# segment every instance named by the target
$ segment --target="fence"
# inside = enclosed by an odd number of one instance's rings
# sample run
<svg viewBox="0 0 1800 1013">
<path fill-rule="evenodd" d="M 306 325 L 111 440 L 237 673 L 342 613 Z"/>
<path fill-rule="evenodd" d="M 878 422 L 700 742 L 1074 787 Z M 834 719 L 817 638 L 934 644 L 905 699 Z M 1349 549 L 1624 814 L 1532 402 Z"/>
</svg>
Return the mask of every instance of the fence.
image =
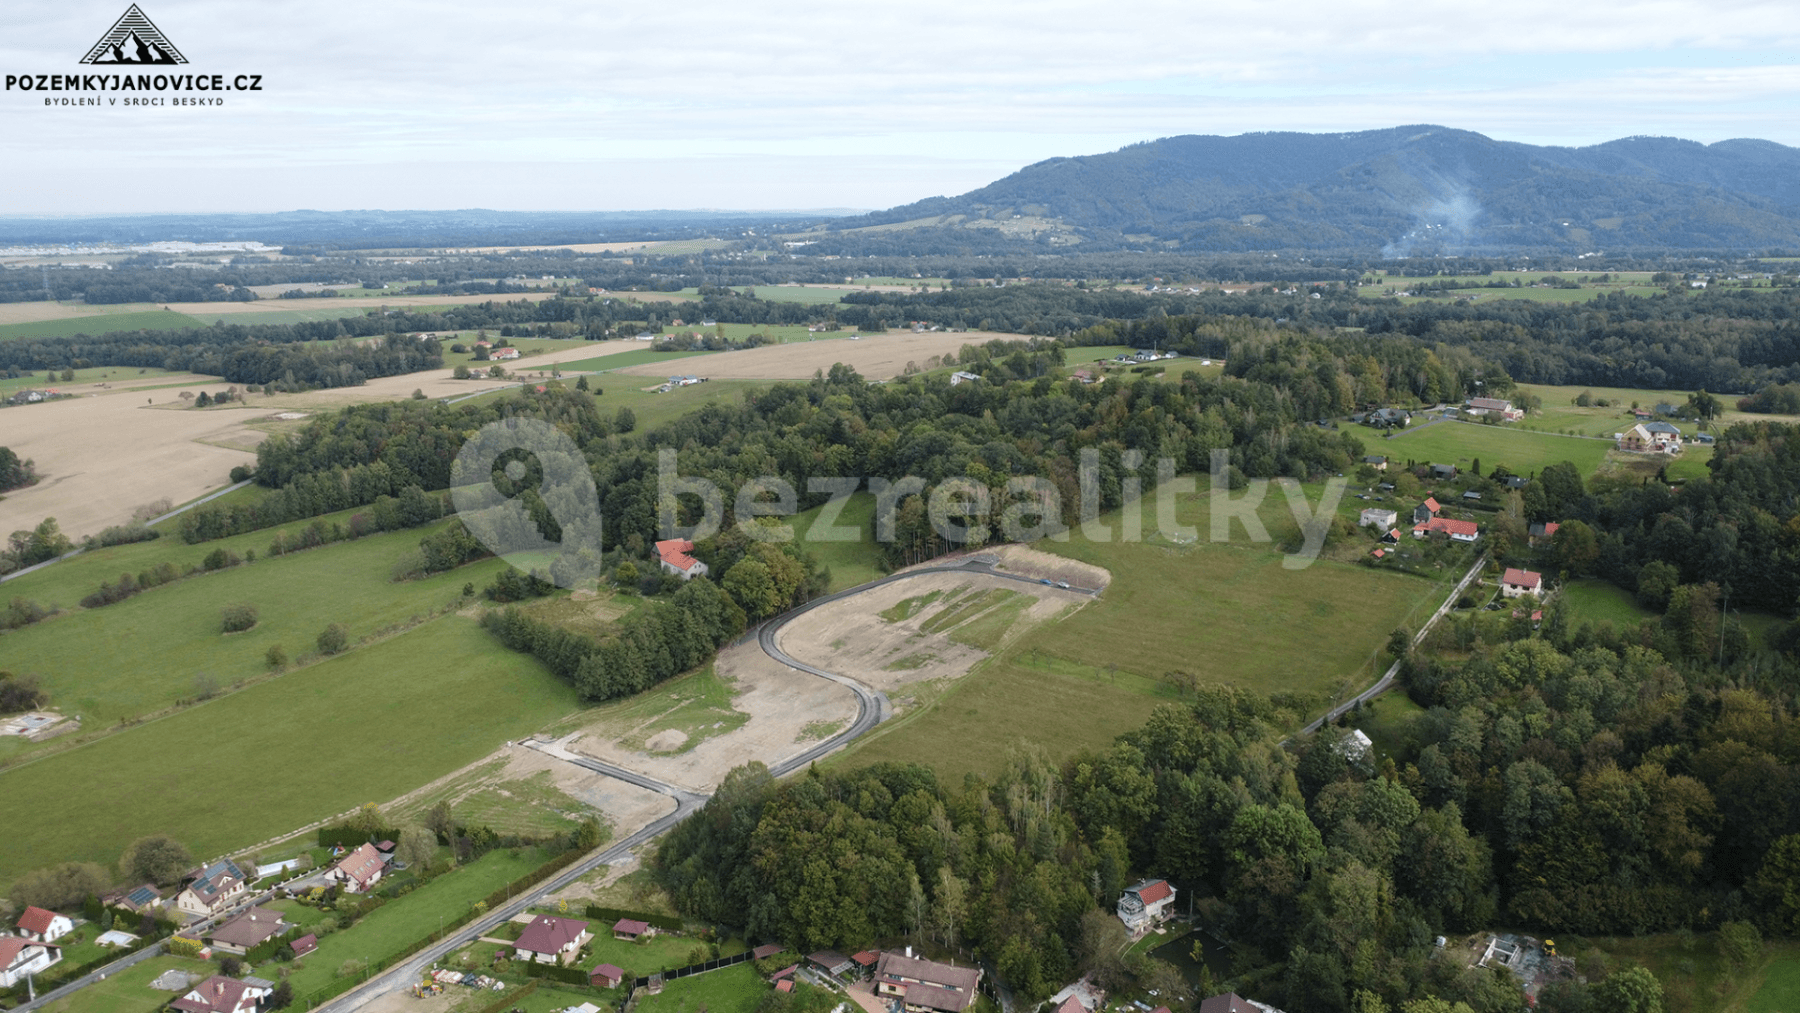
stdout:
<svg viewBox="0 0 1800 1013">
<path fill-rule="evenodd" d="M 680 931 L 685 927 L 682 919 L 593 905 L 587 905 L 584 912 L 589 919 L 609 925 L 623 919 L 639 920 L 664 931 Z"/>
<path fill-rule="evenodd" d="M 719 958 L 673 970 L 664 971 L 659 974 L 665 982 L 746 962 L 753 958 L 749 950 L 733 956 Z M 650 981 L 649 977 L 634 979 L 634 987 L 646 987 Z"/>
</svg>

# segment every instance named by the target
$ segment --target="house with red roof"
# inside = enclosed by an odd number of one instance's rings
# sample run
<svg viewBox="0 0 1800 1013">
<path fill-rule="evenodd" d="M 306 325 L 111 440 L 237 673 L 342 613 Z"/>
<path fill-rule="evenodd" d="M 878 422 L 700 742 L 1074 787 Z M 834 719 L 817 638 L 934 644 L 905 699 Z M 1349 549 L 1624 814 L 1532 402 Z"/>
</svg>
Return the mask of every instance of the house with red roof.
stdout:
<svg viewBox="0 0 1800 1013">
<path fill-rule="evenodd" d="M 776 990 L 783 992 L 792 992 L 794 987 L 794 981 L 790 978 L 785 978 L 775 983 Z"/>
<path fill-rule="evenodd" d="M 1464 521 L 1441 517 L 1435 517 L 1427 521 L 1415 524 L 1413 534 L 1415 538 L 1423 539 L 1434 533 L 1444 533 L 1453 541 L 1472 543 L 1476 541 L 1479 535 L 1479 525 L 1472 521 Z"/>
<path fill-rule="evenodd" d="M 539 963 L 566 963 L 578 954 L 582 946 L 592 938 L 586 921 L 540 915 L 529 924 L 515 943 L 516 959 Z"/>
<path fill-rule="evenodd" d="M 303 957 L 317 949 L 318 941 L 316 934 L 309 933 L 295 939 L 289 944 L 296 958 Z"/>
<path fill-rule="evenodd" d="M 1530 595 L 1535 596 L 1541 594 L 1543 581 L 1542 575 L 1536 572 L 1508 567 L 1503 573 L 1501 587 L 1503 597 L 1511 598 Z"/>
<path fill-rule="evenodd" d="M 342 884 L 345 890 L 352 893 L 363 893 L 372 888 L 381 878 L 386 868 L 386 858 L 373 844 L 364 843 L 341 860 L 326 873 L 327 877 Z"/>
<path fill-rule="evenodd" d="M 693 542 L 686 539 L 670 539 L 656 542 L 655 548 L 659 557 L 661 567 L 664 571 L 680 575 L 685 580 L 708 572 L 707 565 L 690 555 L 694 548 Z"/>
<path fill-rule="evenodd" d="M 1136 934 L 1150 927 L 1166 916 L 1174 901 L 1176 890 L 1163 879 L 1142 881 L 1124 891 L 1117 905 L 1117 914 L 1132 933 Z"/>
<path fill-rule="evenodd" d="M 72 931 L 74 927 L 72 921 L 69 917 L 35 906 L 28 906 L 16 923 L 20 935 L 30 940 L 42 943 L 51 942 Z"/>
<path fill-rule="evenodd" d="M 493 348 L 490 354 L 490 359 L 498 361 L 511 360 L 515 360 L 519 358 L 521 354 L 520 350 L 514 347 Z"/>
<path fill-rule="evenodd" d="M 220 974 L 207 979 L 170 1003 L 170 1009 L 191 1013 L 254 1013 L 260 1001 L 275 991 L 273 983 L 257 978 L 233 979 Z"/>
<path fill-rule="evenodd" d="M 28 976 L 37 974 L 61 960 L 62 948 L 59 944 L 35 941 L 18 936 L 0 936 L 0 987 L 10 988 L 25 981 Z"/>
</svg>

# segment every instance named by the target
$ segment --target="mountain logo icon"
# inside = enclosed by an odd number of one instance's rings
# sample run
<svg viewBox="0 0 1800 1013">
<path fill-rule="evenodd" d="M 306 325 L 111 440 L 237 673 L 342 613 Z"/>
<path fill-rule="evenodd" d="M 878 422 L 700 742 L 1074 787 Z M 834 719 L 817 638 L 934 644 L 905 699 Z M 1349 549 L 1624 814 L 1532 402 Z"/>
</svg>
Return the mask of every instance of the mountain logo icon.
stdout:
<svg viewBox="0 0 1800 1013">
<path fill-rule="evenodd" d="M 134 2 L 111 28 L 79 62 L 92 65 L 166 65 L 187 64 L 187 60 Z"/>
</svg>

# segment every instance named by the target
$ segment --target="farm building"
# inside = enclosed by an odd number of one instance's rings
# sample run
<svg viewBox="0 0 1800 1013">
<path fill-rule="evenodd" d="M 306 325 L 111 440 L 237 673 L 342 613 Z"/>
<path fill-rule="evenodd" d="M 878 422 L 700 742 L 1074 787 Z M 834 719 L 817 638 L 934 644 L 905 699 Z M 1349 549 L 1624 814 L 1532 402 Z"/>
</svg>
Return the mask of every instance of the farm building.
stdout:
<svg viewBox="0 0 1800 1013">
<path fill-rule="evenodd" d="M 1509 598 L 1530 595 L 1535 596 L 1542 592 L 1542 574 L 1531 571 L 1507 567 L 1502 576 L 1502 595 Z"/>
<path fill-rule="evenodd" d="M 1129 930 L 1135 934 L 1151 926 L 1165 916 L 1173 904 L 1176 890 L 1163 879 L 1142 881 L 1126 889 L 1117 903 L 1117 914 Z"/>
<path fill-rule="evenodd" d="M 244 891 L 246 884 L 244 873 L 233 861 L 226 859 L 205 867 L 193 881 L 176 896 L 176 907 L 184 913 L 204 916 L 214 914 L 231 905 Z"/>
<path fill-rule="evenodd" d="M 708 572 L 707 566 L 690 555 L 694 548 L 693 542 L 686 539 L 670 539 L 656 542 L 655 547 L 658 554 L 661 567 L 664 571 L 680 575 L 685 580 Z"/>
<path fill-rule="evenodd" d="M 16 922 L 19 936 L 37 942 L 52 942 L 72 931 L 74 927 L 72 920 L 68 917 L 40 907 L 28 906 Z"/>
<path fill-rule="evenodd" d="M 515 360 L 520 358 L 521 353 L 518 348 L 510 347 L 492 349 L 490 353 L 490 359 L 497 361 Z"/>
<path fill-rule="evenodd" d="M 876 966 L 875 989 L 877 996 L 899 998 L 905 1010 L 911 1013 L 961 1013 L 974 1003 L 982 973 L 978 967 L 960 967 L 913 957 L 909 946 L 905 954 L 890 952 L 882 953 Z"/>
<path fill-rule="evenodd" d="M 538 963 L 565 963 L 578 954 L 582 945 L 592 938 L 586 921 L 540 915 L 531 922 L 521 934 L 515 944 L 515 955 L 517 959 Z"/>
<path fill-rule="evenodd" d="M 373 844 L 364 843 L 341 860 L 326 873 L 327 878 L 340 882 L 346 891 L 353 893 L 364 893 L 379 881 L 385 869 L 386 859 Z"/>
<path fill-rule="evenodd" d="M 24 981 L 29 976 L 38 973 L 62 960 L 62 950 L 59 944 L 38 942 L 17 936 L 0 936 L 0 987 L 10 988 Z"/>
<path fill-rule="evenodd" d="M 1513 421 L 1523 417 L 1524 412 L 1513 405 L 1510 401 L 1490 398 L 1471 398 L 1466 401 L 1465 406 L 1469 414 L 1484 415 L 1491 414 L 1496 415 L 1507 421 Z"/>
</svg>

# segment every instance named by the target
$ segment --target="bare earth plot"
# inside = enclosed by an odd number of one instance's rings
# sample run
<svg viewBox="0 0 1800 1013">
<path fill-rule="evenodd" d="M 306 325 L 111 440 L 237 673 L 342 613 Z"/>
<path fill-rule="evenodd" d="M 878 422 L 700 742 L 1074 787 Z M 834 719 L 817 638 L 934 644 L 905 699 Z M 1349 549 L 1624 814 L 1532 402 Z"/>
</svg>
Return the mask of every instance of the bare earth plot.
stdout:
<svg viewBox="0 0 1800 1013">
<path fill-rule="evenodd" d="M 796 342 L 721 353 L 707 357 L 702 368 L 708 378 L 770 379 L 805 379 L 837 362 L 847 364 L 868 379 L 883 379 L 901 375 L 910 361 L 922 367 L 931 356 L 953 355 L 968 343 L 980 344 L 992 339 L 1021 340 L 1021 335 L 983 332 L 939 332 L 917 333 L 907 331 L 865 336 L 853 342 L 837 338 L 812 342 Z M 620 373 L 662 377 L 669 373 L 665 363 L 626 367 Z"/>
<path fill-rule="evenodd" d="M 476 810 L 485 803 L 492 805 L 495 797 L 514 799 L 515 807 L 531 807 L 535 801 L 517 787 L 531 784 L 547 772 L 552 787 L 573 802 L 600 812 L 610 826 L 616 841 L 674 810 L 673 799 L 516 744 L 431 783 L 385 806 L 384 811 L 407 822 L 422 823 L 426 812 L 440 801 L 448 802 L 460 818 L 489 823 L 502 832 L 512 831 L 529 832 L 530 826 L 503 827 Z"/>
<path fill-rule="evenodd" d="M 146 392 L 116 389 L 96 395 L 8 409 L 0 417 L 5 444 L 22 457 L 34 460 L 42 480 L 36 485 L 9 493 L 0 502 L 0 533 L 33 527 L 46 517 L 56 517 L 63 532 L 75 539 L 127 521 L 137 506 L 165 499 L 180 504 L 226 484 L 231 467 L 255 464 L 254 448 L 265 436 L 245 424 L 268 416 L 267 410 L 166 410 L 145 403 L 150 398 L 162 405 L 178 400 L 179 387 Z M 196 378 L 195 390 L 224 385 L 218 378 Z M 181 378 L 163 376 L 162 384 Z"/>
<path fill-rule="evenodd" d="M 856 698 L 847 687 L 789 668 L 764 654 L 754 641 L 729 647 L 719 654 L 714 666 L 719 678 L 734 685 L 733 707 L 749 716 L 740 728 L 705 740 L 683 752 L 662 753 L 631 749 L 622 743 L 635 737 L 636 727 L 616 720 L 593 724 L 563 743 L 567 748 L 696 791 L 710 792 L 732 768 L 757 760 L 771 765 L 806 748 L 821 735 L 807 737 L 809 724 L 820 722 L 842 729 L 856 714 Z M 680 742 L 646 742 L 649 749 L 682 747 Z"/>
</svg>

